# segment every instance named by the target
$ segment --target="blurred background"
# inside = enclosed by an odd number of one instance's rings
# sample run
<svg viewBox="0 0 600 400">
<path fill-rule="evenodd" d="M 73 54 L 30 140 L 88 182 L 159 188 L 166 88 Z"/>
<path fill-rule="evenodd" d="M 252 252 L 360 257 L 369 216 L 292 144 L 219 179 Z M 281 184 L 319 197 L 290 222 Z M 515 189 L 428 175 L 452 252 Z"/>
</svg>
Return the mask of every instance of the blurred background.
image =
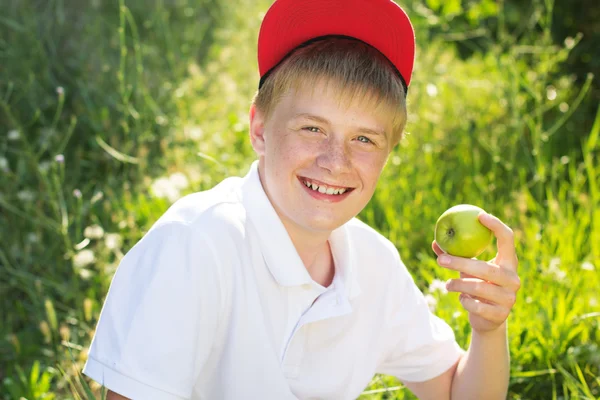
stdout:
<svg viewBox="0 0 600 400">
<path fill-rule="evenodd" d="M 0 2 L 0 399 L 102 399 L 105 392 L 80 374 L 108 286 L 121 258 L 175 200 L 186 194 L 210 188 L 229 175 L 245 175 L 254 156 L 248 140 L 248 107 L 258 84 L 256 41 L 261 20 L 271 2 L 263 0 L 4 0 Z M 597 0 L 405 0 L 400 3 L 411 17 L 417 36 L 417 59 L 410 92 L 408 135 L 392 153 L 374 198 L 358 217 L 391 239 L 429 301 L 431 310 L 451 324 L 461 345 L 467 348 L 470 332 L 467 317 L 455 295 L 446 293 L 442 282 L 454 276 L 437 266 L 430 246 L 437 216 L 456 203 L 473 203 L 502 218 L 516 233 L 523 285 L 509 322 L 512 369 L 509 399 L 600 399 L 600 137 L 600 5 Z M 360 399 L 415 399 L 394 377 L 376 375 Z M 492 248 L 483 256 L 492 258 Z"/>
</svg>

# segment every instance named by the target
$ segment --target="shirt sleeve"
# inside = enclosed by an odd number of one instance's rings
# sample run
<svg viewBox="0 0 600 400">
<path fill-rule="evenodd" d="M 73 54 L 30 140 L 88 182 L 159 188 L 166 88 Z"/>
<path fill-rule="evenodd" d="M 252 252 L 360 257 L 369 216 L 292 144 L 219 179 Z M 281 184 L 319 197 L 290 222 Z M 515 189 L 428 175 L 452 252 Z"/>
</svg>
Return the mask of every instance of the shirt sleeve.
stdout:
<svg viewBox="0 0 600 400">
<path fill-rule="evenodd" d="M 194 384 L 209 356 L 219 329 L 219 315 L 223 315 L 221 308 L 223 304 L 223 284 L 216 252 L 206 234 L 194 231 L 185 224 L 171 222 L 153 228 L 129 251 L 120 264 L 114 276 L 101 312 L 83 373 L 112 391 L 133 399 L 177 400 L 190 398 Z"/>
<path fill-rule="evenodd" d="M 387 329 L 386 336 L 389 340 L 383 358 L 377 369 L 378 373 L 395 376 L 402 381 L 409 382 L 421 382 L 437 377 L 450 368 L 464 352 L 456 342 L 454 333 L 449 325 L 431 312 L 423 294 L 416 285 L 412 277 L 399 259 L 400 266 L 395 277 L 396 284 L 391 287 L 397 293 Z"/>
</svg>

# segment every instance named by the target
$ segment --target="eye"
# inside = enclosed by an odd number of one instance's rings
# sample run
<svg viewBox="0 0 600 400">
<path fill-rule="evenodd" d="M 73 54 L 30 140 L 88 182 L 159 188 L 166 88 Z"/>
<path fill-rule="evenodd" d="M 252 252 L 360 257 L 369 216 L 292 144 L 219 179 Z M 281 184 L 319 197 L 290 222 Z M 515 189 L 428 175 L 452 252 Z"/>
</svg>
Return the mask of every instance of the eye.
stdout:
<svg viewBox="0 0 600 400">
<path fill-rule="evenodd" d="M 358 138 L 360 142 L 367 144 L 372 143 L 373 143 L 370 139 L 365 136 L 359 136 Z M 360 139 L 365 139 L 363 140 Z"/>
<path fill-rule="evenodd" d="M 312 126 L 302 127 L 303 130 L 307 130 L 313 133 L 317 133 L 319 132 L 319 128 L 317 127 Z"/>
</svg>

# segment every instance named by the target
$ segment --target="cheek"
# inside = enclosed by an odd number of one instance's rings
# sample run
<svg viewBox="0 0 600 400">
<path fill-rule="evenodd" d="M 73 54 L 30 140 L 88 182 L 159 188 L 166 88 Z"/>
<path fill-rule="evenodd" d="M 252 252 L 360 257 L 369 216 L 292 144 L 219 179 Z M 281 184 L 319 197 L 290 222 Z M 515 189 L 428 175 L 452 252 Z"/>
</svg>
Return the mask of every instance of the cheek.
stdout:
<svg viewBox="0 0 600 400">
<path fill-rule="evenodd" d="M 273 155 L 279 157 L 285 156 L 286 152 L 289 151 L 290 146 L 293 144 L 291 139 L 289 135 L 284 131 L 272 132 L 271 139 L 268 144 L 268 147 Z"/>
<path fill-rule="evenodd" d="M 360 166 L 359 170 L 364 182 L 365 186 L 374 189 L 376 185 L 385 164 L 385 159 L 379 155 L 369 154 L 364 154 L 360 157 L 356 157 L 354 165 Z"/>
<path fill-rule="evenodd" d="M 282 133 L 277 139 L 272 142 L 272 154 L 277 158 L 291 161 L 296 160 L 314 157 L 320 153 L 319 143 L 302 140 L 302 138 L 296 136 L 292 133 Z"/>
</svg>

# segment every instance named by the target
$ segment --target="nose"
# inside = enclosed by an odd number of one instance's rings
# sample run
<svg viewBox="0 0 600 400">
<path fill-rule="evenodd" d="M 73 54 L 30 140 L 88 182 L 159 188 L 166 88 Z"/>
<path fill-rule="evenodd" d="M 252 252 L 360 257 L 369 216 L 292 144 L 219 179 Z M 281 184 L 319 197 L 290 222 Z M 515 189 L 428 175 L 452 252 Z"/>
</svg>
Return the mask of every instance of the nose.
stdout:
<svg viewBox="0 0 600 400">
<path fill-rule="evenodd" d="M 346 143 L 342 140 L 338 140 L 334 138 L 330 138 L 325 141 L 320 154 L 317 158 L 317 165 L 329 171 L 332 175 L 337 176 L 350 171 L 351 165 L 350 155 Z"/>
</svg>

